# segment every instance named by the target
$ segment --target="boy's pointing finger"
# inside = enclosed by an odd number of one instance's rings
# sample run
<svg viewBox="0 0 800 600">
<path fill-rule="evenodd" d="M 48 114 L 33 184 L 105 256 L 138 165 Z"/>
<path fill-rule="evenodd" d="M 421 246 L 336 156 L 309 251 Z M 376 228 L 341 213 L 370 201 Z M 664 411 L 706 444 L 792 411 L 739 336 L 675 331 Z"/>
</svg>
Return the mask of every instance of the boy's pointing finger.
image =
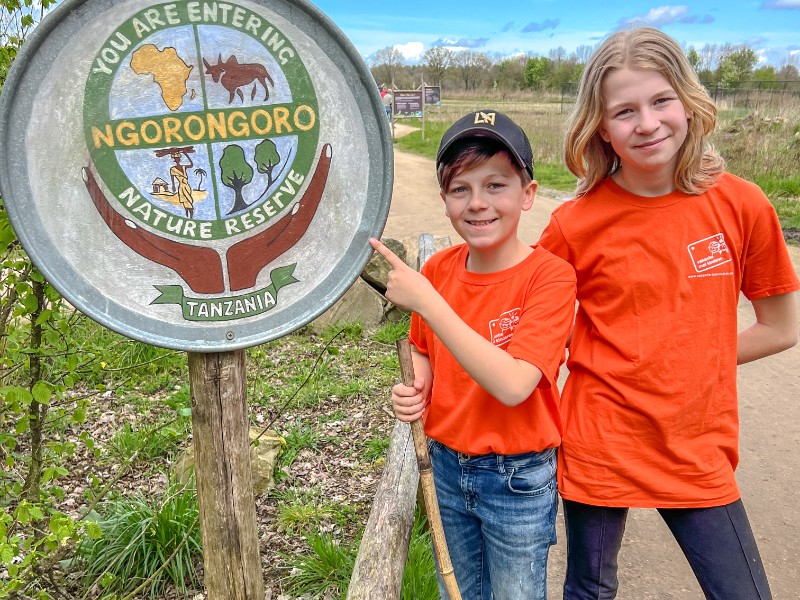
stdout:
<svg viewBox="0 0 800 600">
<path fill-rule="evenodd" d="M 395 254 L 387 247 L 375 238 L 370 238 L 369 243 L 377 252 L 383 256 L 392 268 L 397 268 L 401 266 L 405 266 L 405 262 Z"/>
</svg>

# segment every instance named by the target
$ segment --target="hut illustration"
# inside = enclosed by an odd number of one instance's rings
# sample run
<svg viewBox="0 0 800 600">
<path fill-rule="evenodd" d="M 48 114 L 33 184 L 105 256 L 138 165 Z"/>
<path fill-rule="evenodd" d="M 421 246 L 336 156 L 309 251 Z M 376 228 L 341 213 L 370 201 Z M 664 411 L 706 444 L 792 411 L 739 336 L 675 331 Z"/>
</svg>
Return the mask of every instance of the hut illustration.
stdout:
<svg viewBox="0 0 800 600">
<path fill-rule="evenodd" d="M 170 192 L 169 185 L 165 180 L 158 176 L 152 183 L 152 194 L 166 194 Z"/>
</svg>

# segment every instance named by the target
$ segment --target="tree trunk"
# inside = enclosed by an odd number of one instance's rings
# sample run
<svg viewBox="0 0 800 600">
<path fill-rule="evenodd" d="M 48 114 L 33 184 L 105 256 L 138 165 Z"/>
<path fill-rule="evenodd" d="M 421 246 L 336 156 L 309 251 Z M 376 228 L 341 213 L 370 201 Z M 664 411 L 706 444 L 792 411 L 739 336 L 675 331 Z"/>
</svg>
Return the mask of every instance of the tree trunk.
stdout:
<svg viewBox="0 0 800 600">
<path fill-rule="evenodd" d="M 42 468 L 42 455 L 43 431 L 48 410 L 48 405 L 39 403 L 35 398 L 31 400 L 29 409 L 31 444 L 31 459 L 21 495 L 30 502 L 38 503 L 40 499 Z M 31 391 L 41 377 L 42 325 L 37 322 L 44 308 L 45 299 L 43 282 L 32 280 L 31 284 L 37 301 L 37 308 L 31 315 L 31 339 L 30 346 L 31 350 L 29 362 L 29 380 Z"/>
<path fill-rule="evenodd" d="M 252 487 L 246 395 L 245 351 L 239 350 L 225 353 L 189 353 L 189 368 L 192 405 L 193 440 L 195 453 L 195 470 L 204 554 L 204 582 L 208 600 L 263 600 L 265 594 L 259 554 L 257 525 Z"/>
</svg>

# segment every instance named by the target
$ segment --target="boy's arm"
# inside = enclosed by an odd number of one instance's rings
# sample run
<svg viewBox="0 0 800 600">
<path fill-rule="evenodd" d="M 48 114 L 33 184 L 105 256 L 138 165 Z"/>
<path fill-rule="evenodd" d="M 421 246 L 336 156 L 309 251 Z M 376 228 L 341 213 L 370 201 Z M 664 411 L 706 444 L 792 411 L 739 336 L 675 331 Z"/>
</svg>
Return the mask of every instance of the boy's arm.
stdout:
<svg viewBox="0 0 800 600">
<path fill-rule="evenodd" d="M 447 348 L 465 371 L 488 393 L 506 406 L 516 406 L 528 398 L 541 380 L 542 372 L 532 364 L 515 358 L 477 333 L 458 316 L 424 276 L 407 266 L 403 261 L 377 240 L 370 240 L 371 245 L 390 263 L 391 269 L 386 297 L 395 304 L 419 314 Z"/>
<path fill-rule="evenodd" d="M 756 317 L 756 322 L 748 328 L 738 332 L 737 357 L 737 364 L 743 364 L 783 351 L 796 345 L 798 341 L 798 325 L 797 292 L 793 292 L 751 300 Z"/>
</svg>

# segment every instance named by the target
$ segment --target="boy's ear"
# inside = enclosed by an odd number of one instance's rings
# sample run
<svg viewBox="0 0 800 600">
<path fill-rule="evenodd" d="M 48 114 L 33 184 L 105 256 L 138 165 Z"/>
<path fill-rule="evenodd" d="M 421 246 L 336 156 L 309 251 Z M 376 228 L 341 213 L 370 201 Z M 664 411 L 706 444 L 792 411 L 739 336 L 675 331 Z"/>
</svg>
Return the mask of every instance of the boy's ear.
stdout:
<svg viewBox="0 0 800 600">
<path fill-rule="evenodd" d="M 521 208 L 524 211 L 530 210 L 533 204 L 535 197 L 536 191 L 538 188 L 538 183 L 536 180 L 532 180 L 523 190 L 523 200 Z"/>
<path fill-rule="evenodd" d="M 445 193 L 442 191 L 440 191 L 440 196 L 445 206 L 445 216 L 449 218 L 448 212 L 447 210 L 446 197 Z"/>
</svg>

